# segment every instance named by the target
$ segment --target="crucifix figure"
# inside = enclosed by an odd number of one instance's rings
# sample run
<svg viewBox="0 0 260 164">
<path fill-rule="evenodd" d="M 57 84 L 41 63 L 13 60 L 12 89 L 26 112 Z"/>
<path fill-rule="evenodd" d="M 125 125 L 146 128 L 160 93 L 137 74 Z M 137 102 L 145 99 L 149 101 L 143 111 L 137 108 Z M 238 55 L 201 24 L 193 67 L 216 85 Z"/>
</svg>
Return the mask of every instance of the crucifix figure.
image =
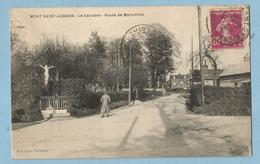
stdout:
<svg viewBox="0 0 260 164">
<path fill-rule="evenodd" d="M 40 67 L 44 69 L 45 85 L 49 84 L 48 83 L 49 75 L 49 69 L 53 68 L 55 66 L 52 66 L 48 67 L 47 64 L 45 66 L 39 65 Z"/>
</svg>

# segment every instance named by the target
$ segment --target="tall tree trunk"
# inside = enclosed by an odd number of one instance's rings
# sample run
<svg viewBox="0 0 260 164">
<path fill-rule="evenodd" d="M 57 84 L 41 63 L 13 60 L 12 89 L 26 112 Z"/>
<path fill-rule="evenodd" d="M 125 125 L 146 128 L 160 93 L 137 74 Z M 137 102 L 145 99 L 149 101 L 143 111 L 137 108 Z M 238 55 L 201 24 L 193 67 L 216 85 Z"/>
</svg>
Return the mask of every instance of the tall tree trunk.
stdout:
<svg viewBox="0 0 260 164">
<path fill-rule="evenodd" d="M 211 58 L 213 57 L 209 55 L 205 55 L 213 62 L 214 73 L 213 71 L 213 86 L 217 86 L 217 64 L 215 60 L 216 59 Z"/>
</svg>

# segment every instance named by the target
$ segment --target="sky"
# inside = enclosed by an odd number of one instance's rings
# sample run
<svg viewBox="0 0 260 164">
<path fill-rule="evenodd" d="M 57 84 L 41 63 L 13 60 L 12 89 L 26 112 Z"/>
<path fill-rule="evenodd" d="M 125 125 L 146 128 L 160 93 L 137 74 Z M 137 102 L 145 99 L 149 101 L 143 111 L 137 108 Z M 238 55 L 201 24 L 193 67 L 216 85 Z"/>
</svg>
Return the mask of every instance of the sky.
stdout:
<svg viewBox="0 0 260 164">
<path fill-rule="evenodd" d="M 176 65 L 176 69 L 174 74 L 183 73 L 187 73 L 191 68 L 187 58 L 191 52 L 191 38 L 193 38 L 193 50 L 198 51 L 199 44 L 198 31 L 198 15 L 196 6 L 170 6 L 166 7 L 111 7 L 72 8 L 14 8 L 10 10 L 11 30 L 17 32 L 24 41 L 30 46 L 39 43 L 43 34 L 51 38 L 64 37 L 71 43 L 77 43 L 82 44 L 87 42 L 92 31 L 97 31 L 99 35 L 110 41 L 115 38 L 121 38 L 129 28 L 139 24 L 160 24 L 175 36 L 176 40 L 180 43 L 180 52 L 181 52 L 179 61 Z M 242 48 L 222 49 L 218 50 L 215 52 L 219 57 L 219 68 L 223 68 L 231 64 L 241 63 L 243 61 L 243 57 L 250 52 L 248 40 L 245 40 Z M 202 36 L 209 34 L 206 21 L 209 16 L 211 10 L 216 10 L 226 8 L 228 8 L 223 6 L 203 6 L 201 9 L 201 18 Z M 57 17 L 59 14 L 74 15 L 74 17 Z M 86 15 L 99 15 L 101 16 L 89 17 L 80 17 Z M 116 16 L 119 14 L 123 14 L 125 13 L 133 16 Z"/>
</svg>

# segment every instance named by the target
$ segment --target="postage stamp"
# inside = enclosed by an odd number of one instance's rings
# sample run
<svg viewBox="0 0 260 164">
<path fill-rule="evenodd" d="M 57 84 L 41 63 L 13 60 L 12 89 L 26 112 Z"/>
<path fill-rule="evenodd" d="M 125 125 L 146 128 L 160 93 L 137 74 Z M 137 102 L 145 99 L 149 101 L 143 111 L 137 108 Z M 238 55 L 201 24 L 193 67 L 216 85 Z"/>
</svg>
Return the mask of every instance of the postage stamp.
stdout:
<svg viewBox="0 0 260 164">
<path fill-rule="evenodd" d="M 243 47 L 243 42 L 242 17 L 242 10 L 212 10 L 211 12 L 210 10 L 211 27 L 212 43 L 212 47 L 213 49 L 226 48 L 238 48 Z"/>
</svg>

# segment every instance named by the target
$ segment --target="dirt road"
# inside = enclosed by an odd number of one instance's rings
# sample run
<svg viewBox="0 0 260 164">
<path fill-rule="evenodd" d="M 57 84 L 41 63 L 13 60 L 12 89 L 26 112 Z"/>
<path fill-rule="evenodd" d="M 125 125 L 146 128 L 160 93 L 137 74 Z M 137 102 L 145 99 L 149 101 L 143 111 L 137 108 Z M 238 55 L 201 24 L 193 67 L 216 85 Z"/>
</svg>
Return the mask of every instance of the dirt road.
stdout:
<svg viewBox="0 0 260 164">
<path fill-rule="evenodd" d="M 224 116 L 212 116 L 196 115 L 186 111 L 185 100 L 180 94 L 174 94 L 170 96 L 163 97 L 127 108 L 113 110 L 110 117 L 101 118 L 97 115 L 81 118 L 64 117 L 54 118 L 44 123 L 20 129 L 13 130 L 13 158 L 18 159 L 26 159 L 65 158 L 98 158 L 131 157 L 163 157 L 186 156 L 226 156 L 251 155 L 251 117 L 245 116 L 238 117 Z"/>
</svg>

